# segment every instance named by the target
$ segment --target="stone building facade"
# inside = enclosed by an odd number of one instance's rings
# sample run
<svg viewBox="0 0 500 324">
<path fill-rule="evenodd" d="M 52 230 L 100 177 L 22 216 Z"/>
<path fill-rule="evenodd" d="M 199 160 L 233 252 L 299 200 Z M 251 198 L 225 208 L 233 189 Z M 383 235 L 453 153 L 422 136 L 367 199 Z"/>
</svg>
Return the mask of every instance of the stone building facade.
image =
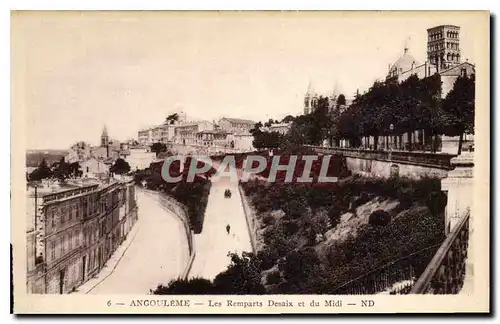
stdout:
<svg viewBox="0 0 500 324">
<path fill-rule="evenodd" d="M 255 122 L 251 120 L 236 118 L 235 118 L 224 117 L 219 120 L 218 125 L 220 129 L 225 131 L 229 133 L 235 133 L 249 131 L 254 128 L 256 122 Z"/>
<path fill-rule="evenodd" d="M 28 196 L 28 223 L 33 222 L 33 231 L 27 231 L 28 259 L 36 261 L 28 261 L 28 270 L 27 285 L 29 293 L 63 294 L 72 292 L 94 275 L 98 273 L 138 219 L 134 185 L 133 180 L 129 180 L 101 182 L 80 180 L 80 182 L 71 184 L 66 188 L 60 188 L 41 186 L 32 191 L 29 187 Z"/>
</svg>

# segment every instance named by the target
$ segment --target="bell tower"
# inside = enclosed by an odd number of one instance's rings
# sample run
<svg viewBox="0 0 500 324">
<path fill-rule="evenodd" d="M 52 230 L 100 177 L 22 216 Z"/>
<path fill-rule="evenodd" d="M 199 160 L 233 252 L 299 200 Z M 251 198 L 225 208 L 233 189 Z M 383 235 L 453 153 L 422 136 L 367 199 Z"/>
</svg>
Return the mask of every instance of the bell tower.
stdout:
<svg viewBox="0 0 500 324">
<path fill-rule="evenodd" d="M 430 64 L 435 66 L 438 72 L 455 66 L 461 63 L 460 46 L 460 27 L 452 25 L 442 25 L 427 29 L 428 39 L 427 57 Z"/>
<path fill-rule="evenodd" d="M 105 124 L 101 135 L 101 147 L 107 147 L 109 144 L 109 137 L 107 131 L 106 125 Z"/>
<path fill-rule="evenodd" d="M 317 94 L 314 89 L 312 82 L 310 80 L 307 91 L 304 98 L 304 115 L 310 114 L 310 113 L 314 112 L 315 109 L 317 105 L 318 98 Z"/>
</svg>

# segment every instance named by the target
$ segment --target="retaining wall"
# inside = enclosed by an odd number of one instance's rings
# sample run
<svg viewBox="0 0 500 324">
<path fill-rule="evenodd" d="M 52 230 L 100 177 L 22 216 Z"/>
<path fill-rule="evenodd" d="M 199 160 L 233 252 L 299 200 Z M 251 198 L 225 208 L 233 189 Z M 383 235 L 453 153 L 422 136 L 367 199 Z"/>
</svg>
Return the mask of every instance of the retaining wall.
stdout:
<svg viewBox="0 0 500 324">
<path fill-rule="evenodd" d="M 187 279 L 193 263 L 196 254 L 194 244 L 194 232 L 190 228 L 188 213 L 186 207 L 173 198 L 159 192 L 160 202 L 166 209 L 170 211 L 176 216 L 177 216 L 182 223 L 185 230 L 186 235 L 188 243 L 189 259 L 186 265 L 185 269 L 181 275 L 181 279 Z"/>
<path fill-rule="evenodd" d="M 241 185 L 238 185 L 239 192 L 243 207 L 248 229 L 252 247 L 252 252 L 255 253 L 259 252 L 262 248 L 262 246 L 257 239 L 257 231 L 259 228 L 259 224 L 256 218 L 255 213 L 253 209 L 250 205 L 245 195 Z"/>
</svg>

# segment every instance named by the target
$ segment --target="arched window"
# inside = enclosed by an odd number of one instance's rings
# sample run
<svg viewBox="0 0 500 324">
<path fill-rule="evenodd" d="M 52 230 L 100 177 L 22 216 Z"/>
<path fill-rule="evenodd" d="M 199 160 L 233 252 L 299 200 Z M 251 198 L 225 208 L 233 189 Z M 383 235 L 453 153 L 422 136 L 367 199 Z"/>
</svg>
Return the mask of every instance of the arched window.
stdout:
<svg viewBox="0 0 500 324">
<path fill-rule="evenodd" d="M 449 52 L 447 55 L 447 59 L 448 61 L 452 59 L 452 54 L 451 56 Z"/>
</svg>

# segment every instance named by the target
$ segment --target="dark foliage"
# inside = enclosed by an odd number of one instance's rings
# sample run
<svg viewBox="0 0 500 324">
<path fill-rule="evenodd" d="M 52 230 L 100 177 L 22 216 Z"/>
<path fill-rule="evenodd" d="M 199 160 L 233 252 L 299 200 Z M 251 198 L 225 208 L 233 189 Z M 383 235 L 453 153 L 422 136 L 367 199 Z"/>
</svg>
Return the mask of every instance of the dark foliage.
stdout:
<svg viewBox="0 0 500 324">
<path fill-rule="evenodd" d="M 213 290 L 213 286 L 211 281 L 207 279 L 201 278 L 193 278 L 188 280 L 183 279 L 179 279 L 173 280 L 166 286 L 160 285 L 152 292 L 155 295 L 196 295 L 211 294 Z"/>
<path fill-rule="evenodd" d="M 110 167 L 110 171 L 111 173 L 120 174 L 125 174 L 131 171 L 129 170 L 131 169 L 129 163 L 123 159 L 119 158 L 115 161 L 115 163 Z"/>
<path fill-rule="evenodd" d="M 369 217 L 369 223 L 370 225 L 381 226 L 385 226 L 390 222 L 391 218 L 391 216 L 386 211 L 382 210 L 375 210 Z"/>
</svg>

